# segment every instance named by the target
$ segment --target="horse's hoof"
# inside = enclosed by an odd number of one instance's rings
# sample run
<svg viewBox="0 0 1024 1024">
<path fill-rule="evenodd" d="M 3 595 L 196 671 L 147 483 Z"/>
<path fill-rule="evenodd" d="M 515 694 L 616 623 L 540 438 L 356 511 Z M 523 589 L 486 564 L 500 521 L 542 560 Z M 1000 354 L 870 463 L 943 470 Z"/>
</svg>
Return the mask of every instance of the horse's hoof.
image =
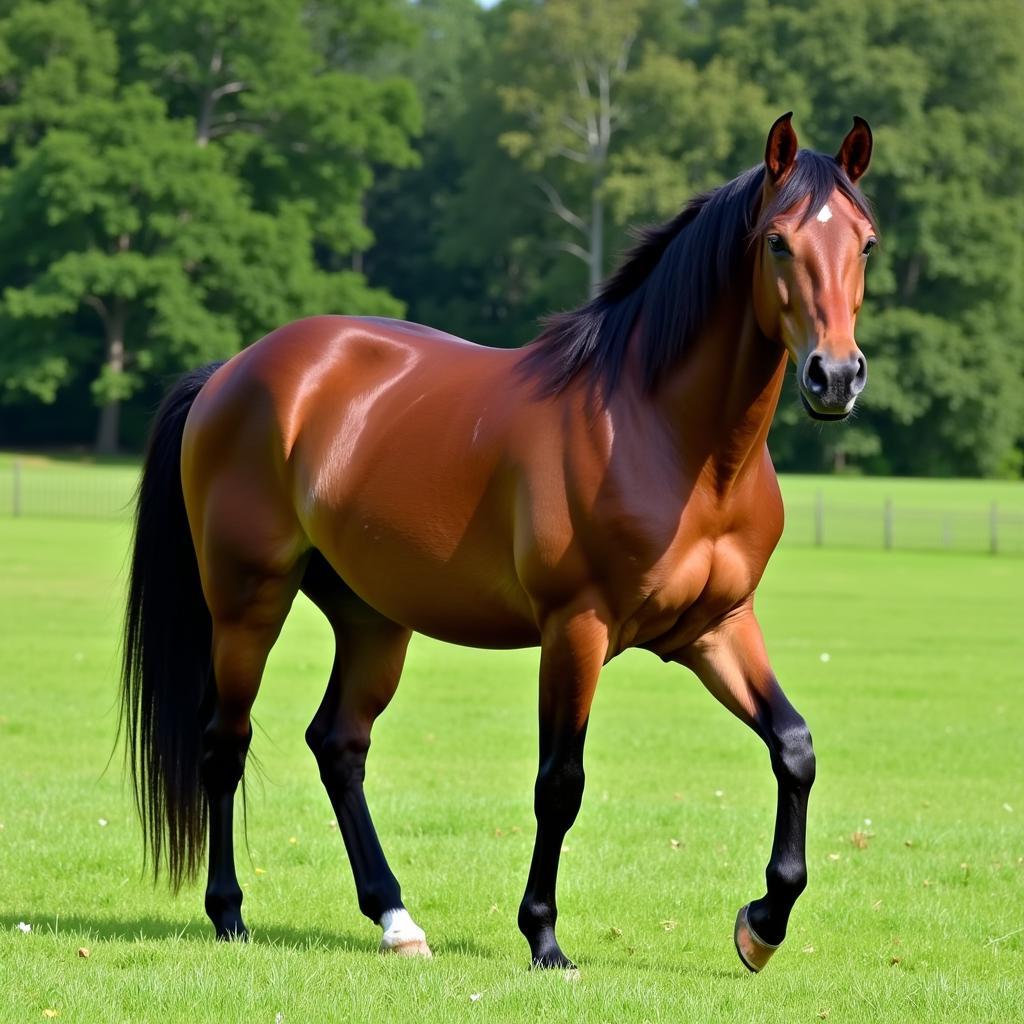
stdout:
<svg viewBox="0 0 1024 1024">
<path fill-rule="evenodd" d="M 391 954 L 402 957 L 420 957 L 426 959 L 432 959 L 432 952 L 424 939 L 412 939 L 392 945 L 386 945 L 382 942 L 380 948 L 381 954 Z"/>
<path fill-rule="evenodd" d="M 432 953 L 426 942 L 424 931 L 414 921 L 404 907 L 397 907 L 386 912 L 379 918 L 383 933 L 379 949 L 380 953 L 389 953 L 404 957 L 413 957 L 432 958 Z"/>
<path fill-rule="evenodd" d="M 531 969 L 544 970 L 560 969 L 570 972 L 579 970 L 575 964 L 557 948 L 533 958 L 531 964 Z"/>
<path fill-rule="evenodd" d="M 756 973 L 763 969 L 775 951 L 779 948 L 779 944 L 772 945 L 763 941 L 751 927 L 748 918 L 749 904 L 742 907 L 738 913 L 734 931 L 734 941 L 737 952 L 744 966 L 752 973 Z"/>
</svg>

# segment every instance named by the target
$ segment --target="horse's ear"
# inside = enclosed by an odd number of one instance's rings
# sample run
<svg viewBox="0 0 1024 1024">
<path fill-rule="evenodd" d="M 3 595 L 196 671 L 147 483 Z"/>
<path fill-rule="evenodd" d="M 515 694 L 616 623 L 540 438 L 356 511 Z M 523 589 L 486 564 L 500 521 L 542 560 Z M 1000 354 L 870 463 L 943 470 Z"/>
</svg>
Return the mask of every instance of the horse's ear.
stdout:
<svg viewBox="0 0 1024 1024">
<path fill-rule="evenodd" d="M 855 183 L 866 171 L 871 159 L 873 140 L 871 129 L 867 121 L 858 116 L 854 116 L 854 125 L 845 138 L 835 158 L 838 165 L 845 171 L 851 182 Z"/>
<path fill-rule="evenodd" d="M 790 172 L 795 163 L 798 150 L 798 140 L 791 123 L 792 110 L 777 118 L 769 132 L 765 152 L 765 164 L 770 182 L 774 185 L 780 185 Z"/>
</svg>

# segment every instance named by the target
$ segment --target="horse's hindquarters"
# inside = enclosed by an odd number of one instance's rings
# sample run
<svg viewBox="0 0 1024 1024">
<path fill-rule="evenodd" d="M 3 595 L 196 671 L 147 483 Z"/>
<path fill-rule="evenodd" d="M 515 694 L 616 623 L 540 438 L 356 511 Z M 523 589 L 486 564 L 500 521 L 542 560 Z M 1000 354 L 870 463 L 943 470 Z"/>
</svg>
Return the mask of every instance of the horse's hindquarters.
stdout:
<svg viewBox="0 0 1024 1024">
<path fill-rule="evenodd" d="M 199 398 L 190 421 L 183 467 L 189 514 L 210 600 L 227 604 L 236 592 L 246 601 L 265 588 L 258 576 L 288 576 L 310 548 L 318 549 L 340 578 L 366 603 L 392 620 L 447 641 L 480 647 L 519 647 L 538 642 L 531 604 L 516 575 L 513 534 L 519 467 L 510 441 L 528 445 L 537 426 L 522 421 L 528 397 L 515 392 L 510 353 L 485 349 L 395 322 L 318 318 L 281 328 L 231 361 Z M 251 587 L 239 579 L 240 572 L 254 577 Z"/>
</svg>

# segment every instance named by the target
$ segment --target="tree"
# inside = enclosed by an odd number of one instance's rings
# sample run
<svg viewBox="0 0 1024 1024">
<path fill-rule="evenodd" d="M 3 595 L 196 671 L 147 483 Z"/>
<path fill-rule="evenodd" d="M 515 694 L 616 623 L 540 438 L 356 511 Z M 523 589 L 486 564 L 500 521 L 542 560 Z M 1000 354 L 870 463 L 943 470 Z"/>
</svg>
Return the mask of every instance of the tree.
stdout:
<svg viewBox="0 0 1024 1024">
<path fill-rule="evenodd" d="M 687 199 L 724 182 L 762 159 L 765 128 L 777 116 L 760 86 L 745 79 L 734 62 L 715 56 L 704 67 L 648 44 L 634 72 L 623 86 L 622 103 L 631 115 L 611 161 L 605 190 L 617 223 L 625 225 L 664 220 L 677 213 Z"/>
<path fill-rule="evenodd" d="M 411 318 L 472 338 L 518 345 L 524 335 L 514 327 L 507 330 L 495 308 L 501 301 L 493 292 L 501 273 L 488 262 L 495 256 L 494 246 L 479 247 L 491 213 L 486 203 L 459 204 L 466 176 L 485 166 L 493 171 L 495 140 L 480 130 L 481 102 L 480 72 L 494 39 L 485 38 L 485 26 L 495 13 L 485 12 L 475 0 L 422 0 L 411 8 L 411 17 L 418 34 L 414 50 L 390 50 L 377 59 L 382 72 L 411 80 L 424 108 L 423 132 L 415 142 L 418 160 L 415 168 L 389 168 L 380 175 L 367 201 L 367 222 L 376 242 L 366 255 L 367 274 L 407 301 Z M 503 153 L 497 153 L 502 162 L 509 163 Z M 473 224 L 461 222 L 468 215 Z"/>
<path fill-rule="evenodd" d="M 396 75 L 365 75 L 364 68 L 380 47 L 405 47 L 413 38 L 413 27 L 402 0 L 184 0 L 171 4 L 154 4 L 136 0 L 112 0 L 114 21 L 121 35 L 126 80 L 146 82 L 167 101 L 172 116 L 192 119 L 198 145 L 217 144 L 226 149 L 227 165 L 247 181 L 256 208 L 270 210 L 299 201 L 309 204 L 315 239 L 320 247 L 341 256 L 365 249 L 371 240 L 363 219 L 363 195 L 372 183 L 374 166 L 410 166 L 416 157 L 408 142 L 420 128 L 420 111 L 410 81 Z"/>
<path fill-rule="evenodd" d="M 0 402 L 81 404 L 88 388 L 106 410 L 105 444 L 113 434 L 118 400 L 138 409 L 158 374 L 230 352 L 286 318 L 311 311 L 397 312 L 402 306 L 368 285 L 363 269 L 407 305 L 412 317 L 490 344 L 519 344 L 533 335 L 539 316 L 580 302 L 601 278 L 632 224 L 666 218 L 695 194 L 758 162 L 766 126 L 781 111 L 795 108 L 804 144 L 832 148 L 858 112 L 875 126 L 875 159 L 864 185 L 880 213 L 882 244 L 872 262 L 858 336 L 870 360 L 870 385 L 854 426 L 810 431 L 794 394 L 784 395 L 770 445 L 780 468 L 1021 475 L 1024 466 L 1024 11 L 1019 1 L 887 0 L 771 0 L 506 0 L 486 8 L 471 0 L 188 0 L 168 5 L 135 0 L 8 0 L 0 3 L 0 282 Z"/>
<path fill-rule="evenodd" d="M 422 295 L 404 289 L 398 277 L 390 279 L 415 313 L 466 335 L 502 344 L 520 344 L 535 333 L 538 316 L 579 302 L 608 266 L 607 252 L 624 246 L 629 225 L 674 213 L 694 190 L 711 185 L 756 159 L 767 114 L 759 87 L 740 82 L 736 70 L 718 63 L 706 73 L 675 51 L 690 36 L 677 4 L 664 0 L 636 4 L 636 29 L 623 73 L 608 69 L 611 131 L 596 180 L 591 166 L 558 154 L 561 148 L 586 145 L 579 133 L 589 113 L 601 123 L 601 69 L 595 57 L 582 70 L 594 76 L 589 107 L 574 76 L 563 21 L 576 22 L 579 52 L 600 42 L 588 29 L 597 15 L 606 18 L 608 39 L 625 41 L 621 9 L 563 2 L 558 5 L 506 2 L 481 14 L 484 45 L 464 66 L 458 111 L 437 120 L 435 151 L 443 155 L 430 182 L 434 189 L 419 207 L 427 210 L 438 241 L 406 254 L 406 264 L 442 268 L 435 284 Z M 414 173 L 398 176 L 400 196 Z M 385 258 L 371 253 L 374 267 Z"/>
<path fill-rule="evenodd" d="M 117 43 L 113 33 L 93 19 L 84 5 L 77 0 L 38 1 L 10 4 L 10 10 L 0 17 L 0 155 L 5 166 L 10 164 L 22 148 L 36 144 L 50 128 L 71 124 L 76 104 L 84 96 L 110 96 L 115 91 L 118 62 Z"/>
<path fill-rule="evenodd" d="M 413 7 L 421 42 L 414 52 L 392 54 L 384 69 L 409 77 L 416 86 L 425 110 L 424 132 L 416 142 L 421 165 L 411 170 L 396 169 L 383 174 L 369 196 L 368 221 L 377 241 L 367 255 L 366 268 L 373 278 L 407 301 L 411 318 L 484 343 L 515 347 L 534 334 L 538 317 L 585 287 L 580 262 L 566 259 L 553 245 L 560 224 L 545 211 L 546 204 L 531 175 L 498 144 L 499 135 L 520 125 L 516 115 L 507 112 L 496 88 L 503 65 L 502 46 L 516 5 L 506 3 L 484 10 L 473 0 L 424 0 Z"/>
<path fill-rule="evenodd" d="M 857 333 L 869 358 L 869 381 L 855 435 L 821 434 L 815 452 L 799 456 L 813 467 L 857 457 L 865 468 L 897 473 L 1019 474 L 1024 466 L 1024 343 L 1024 134 L 1024 8 L 1013 0 L 983 0 L 967 7 L 944 0 L 924 4 L 877 0 L 851 5 L 834 0 L 803 3 L 724 0 L 713 7 L 717 30 L 710 46 L 762 82 L 778 109 L 797 108 L 803 137 L 824 148 L 841 138 L 853 113 L 865 114 L 876 128 L 875 160 L 863 186 L 875 202 L 882 228 L 882 243 L 868 278 L 868 298 Z M 784 407 L 772 440 L 784 464 L 803 447 L 792 437 L 800 418 L 795 405 Z"/>
<path fill-rule="evenodd" d="M 509 35 L 505 45 L 506 69 L 514 74 L 497 89 L 508 111 L 522 116 L 522 128 L 505 132 L 499 139 L 504 148 L 535 174 L 535 184 L 543 194 L 552 213 L 571 229 L 574 237 L 559 239 L 555 245 L 581 260 L 587 267 L 590 293 L 594 294 L 604 275 L 605 251 L 605 181 L 613 138 L 627 115 L 617 98 L 630 67 L 645 1 L 641 0 L 601 0 L 583 5 L 571 0 L 550 0 L 543 4 L 515 11 L 509 20 Z M 579 196 L 578 200 L 563 194 L 559 178 Z M 567 162 L 576 165 L 577 174 L 562 165 Z"/>
<path fill-rule="evenodd" d="M 52 394 L 73 367 L 100 365 L 91 386 L 101 410 L 96 448 L 106 453 L 117 449 L 120 404 L 137 389 L 146 371 L 166 371 L 234 353 L 266 326 L 327 307 L 328 297 L 361 301 L 394 312 L 384 296 L 367 293 L 357 275 L 330 275 L 314 267 L 308 222 L 301 212 L 283 208 L 276 217 L 253 210 L 235 177 L 225 171 L 219 152 L 195 145 L 190 122 L 166 118 L 162 102 L 138 84 L 113 97 L 82 102 L 76 108 L 82 127 L 51 130 L 36 147 L 28 149 L 8 177 L 0 247 L 33 268 L 22 286 L 6 288 L 3 298 L 11 334 L 21 342 L 13 354 L 39 395 Z M 96 349 L 87 310 L 102 327 L 102 352 Z"/>
<path fill-rule="evenodd" d="M 0 22 L 0 273 L 5 286 L 0 307 L 4 384 L 0 399 L 54 401 L 68 384 L 85 379 L 101 411 L 96 438 L 101 452 L 117 449 L 121 406 L 151 378 L 212 358 L 228 356 L 275 325 L 301 315 L 335 310 L 398 315 L 403 306 L 339 262 L 341 256 L 369 244 L 361 206 L 376 162 L 408 163 L 414 158 L 407 142 L 419 115 L 409 84 L 398 79 L 370 80 L 356 66 L 377 44 L 405 39 L 403 24 L 366 0 L 301 5 L 198 0 L 168 7 L 110 0 L 95 17 L 80 0 L 17 4 Z M 349 70 L 331 65 L 344 57 L 354 63 Z M 310 24 L 320 26 L 315 45 Z"/>
</svg>

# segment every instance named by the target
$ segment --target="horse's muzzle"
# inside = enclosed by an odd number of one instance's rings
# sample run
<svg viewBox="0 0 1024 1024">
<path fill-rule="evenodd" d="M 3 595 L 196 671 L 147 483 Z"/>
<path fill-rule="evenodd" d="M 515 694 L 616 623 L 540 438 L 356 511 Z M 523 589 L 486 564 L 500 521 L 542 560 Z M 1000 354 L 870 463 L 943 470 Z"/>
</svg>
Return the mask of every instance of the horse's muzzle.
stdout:
<svg viewBox="0 0 1024 1024">
<path fill-rule="evenodd" d="M 857 398 L 867 383 L 867 365 L 863 354 L 857 349 L 847 358 L 837 359 L 816 348 L 806 357 L 800 375 L 800 393 L 806 411 L 814 419 L 832 421 L 845 419 L 852 411 Z"/>
</svg>

